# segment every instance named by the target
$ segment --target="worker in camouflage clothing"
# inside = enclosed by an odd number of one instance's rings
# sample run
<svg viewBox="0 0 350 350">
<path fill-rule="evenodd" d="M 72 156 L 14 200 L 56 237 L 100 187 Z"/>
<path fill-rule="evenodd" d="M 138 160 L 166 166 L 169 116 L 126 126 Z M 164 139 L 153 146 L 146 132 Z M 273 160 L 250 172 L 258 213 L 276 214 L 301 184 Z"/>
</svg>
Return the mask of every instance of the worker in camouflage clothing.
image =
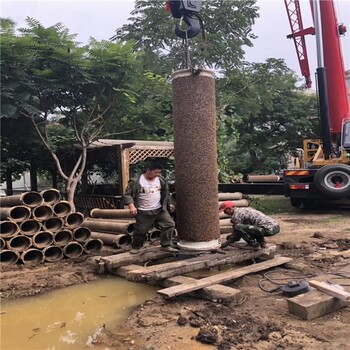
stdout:
<svg viewBox="0 0 350 350">
<path fill-rule="evenodd" d="M 264 237 L 268 236 L 272 236 L 280 232 L 280 228 L 278 222 L 274 219 L 253 208 L 236 208 L 234 202 L 226 201 L 220 205 L 219 211 L 231 216 L 231 222 L 233 226 L 233 233 L 227 236 L 227 241 L 221 247 L 225 247 L 241 239 L 242 238 L 250 246 L 256 248 L 266 248 L 266 242 Z"/>
</svg>

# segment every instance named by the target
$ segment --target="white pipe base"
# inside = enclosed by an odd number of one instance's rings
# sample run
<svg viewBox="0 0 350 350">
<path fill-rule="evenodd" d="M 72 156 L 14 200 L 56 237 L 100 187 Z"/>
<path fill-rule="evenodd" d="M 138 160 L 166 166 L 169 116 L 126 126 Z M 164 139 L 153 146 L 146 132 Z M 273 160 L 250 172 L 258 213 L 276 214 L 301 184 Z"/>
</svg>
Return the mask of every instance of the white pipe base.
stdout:
<svg viewBox="0 0 350 350">
<path fill-rule="evenodd" d="M 181 240 L 177 242 L 177 246 L 182 249 L 186 250 L 199 251 L 203 251 L 219 249 L 221 245 L 221 242 L 217 239 L 214 240 L 202 242 L 193 242 L 189 241 Z"/>
</svg>

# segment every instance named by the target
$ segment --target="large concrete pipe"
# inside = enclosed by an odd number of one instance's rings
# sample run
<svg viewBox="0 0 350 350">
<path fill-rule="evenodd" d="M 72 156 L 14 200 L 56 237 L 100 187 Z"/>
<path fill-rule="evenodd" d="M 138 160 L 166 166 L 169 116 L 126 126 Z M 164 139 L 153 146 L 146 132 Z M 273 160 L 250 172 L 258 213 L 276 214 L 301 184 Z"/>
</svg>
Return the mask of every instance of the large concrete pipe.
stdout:
<svg viewBox="0 0 350 350">
<path fill-rule="evenodd" d="M 89 228 L 85 227 L 81 227 L 73 229 L 73 239 L 81 243 L 82 243 L 88 240 L 91 236 L 91 231 Z"/>
<path fill-rule="evenodd" d="M 114 219 L 121 219 L 134 218 L 134 216 L 130 213 L 128 209 L 103 209 L 95 208 L 90 211 L 90 216 L 94 218 Z"/>
<path fill-rule="evenodd" d="M 102 240 L 90 238 L 85 242 L 83 244 L 83 249 L 85 253 L 90 254 L 99 252 L 102 250 L 103 244 Z"/>
<path fill-rule="evenodd" d="M 16 222 L 19 221 L 23 221 L 29 219 L 31 215 L 31 209 L 25 206 L 15 206 L 13 207 L 0 207 L 0 219 L 3 220 L 11 220 Z"/>
<path fill-rule="evenodd" d="M 59 217 L 64 217 L 68 215 L 72 210 L 71 206 L 68 201 L 61 201 L 53 205 L 53 210 L 56 216 Z"/>
<path fill-rule="evenodd" d="M 3 249 L 5 250 L 0 251 L 0 261 L 1 265 L 12 265 L 16 264 L 20 257 L 20 256 L 19 252 L 11 250 Z"/>
<path fill-rule="evenodd" d="M 235 192 L 231 193 L 218 193 L 218 200 L 220 201 L 224 201 L 228 200 L 232 201 L 235 200 L 239 200 L 243 198 L 243 194 L 239 192 Z"/>
<path fill-rule="evenodd" d="M 81 226 L 84 221 L 84 216 L 82 213 L 78 212 L 73 212 L 75 213 L 69 213 L 65 218 L 65 224 L 69 229 L 73 229 Z"/>
<path fill-rule="evenodd" d="M 54 235 L 52 232 L 46 231 L 41 231 L 37 233 L 32 237 L 33 246 L 41 249 L 46 247 L 50 245 L 54 242 Z"/>
<path fill-rule="evenodd" d="M 18 235 L 11 238 L 6 242 L 7 246 L 8 249 L 11 250 L 15 251 L 22 252 L 26 250 L 31 246 L 32 242 L 31 238 L 28 237 L 23 235 Z"/>
<path fill-rule="evenodd" d="M 51 189 L 47 189 L 40 192 L 44 200 L 44 203 L 51 206 L 57 203 L 61 200 L 61 196 L 59 190 L 52 188 Z"/>
<path fill-rule="evenodd" d="M 9 207 L 21 205 L 24 205 L 32 208 L 38 206 L 42 204 L 44 200 L 40 193 L 33 191 L 29 191 L 31 192 L 26 192 L 18 195 L 14 195 L 10 196 L 0 197 L 0 206 L 5 207 Z"/>
<path fill-rule="evenodd" d="M 54 245 L 59 246 L 64 246 L 71 242 L 73 239 L 73 234 L 71 230 L 65 229 L 61 229 L 61 230 L 55 233 L 54 232 L 53 241 Z"/>
<path fill-rule="evenodd" d="M 6 246 L 6 241 L 2 238 L 0 236 L 0 251 L 4 249 Z"/>
<path fill-rule="evenodd" d="M 32 248 L 22 252 L 20 258 L 24 264 L 35 264 L 40 263 L 44 261 L 44 255 L 42 251 L 38 249 Z"/>
<path fill-rule="evenodd" d="M 62 218 L 56 217 L 52 217 L 47 220 L 43 221 L 43 223 L 42 224 L 45 229 L 46 230 L 54 233 L 60 231 L 62 228 L 64 224 L 64 220 Z"/>
<path fill-rule="evenodd" d="M 21 234 L 29 236 L 33 236 L 35 234 L 40 231 L 41 227 L 42 227 L 40 223 L 34 219 L 29 219 L 19 223 L 19 227 L 20 231 Z"/>
<path fill-rule="evenodd" d="M 42 250 L 44 256 L 44 260 L 48 262 L 56 262 L 62 260 L 64 256 L 62 248 L 57 246 L 48 246 Z"/>
<path fill-rule="evenodd" d="M 202 70 L 197 74 L 193 74 L 192 70 L 181 70 L 173 73 L 172 77 L 173 99 L 174 147 L 176 177 L 175 184 L 176 188 L 177 224 L 179 239 L 178 246 L 184 249 L 197 250 L 210 250 L 220 248 L 220 233 L 218 213 L 218 183 L 216 137 L 216 117 L 214 72 L 207 70 Z"/>
<path fill-rule="evenodd" d="M 96 219 L 86 218 L 82 226 L 84 227 L 88 227 L 90 230 L 99 232 L 116 233 L 114 234 L 120 233 L 129 234 L 133 232 L 134 230 L 134 224 L 132 223 L 114 221 L 106 219 Z"/>
<path fill-rule="evenodd" d="M 3 238 L 9 238 L 14 236 L 18 234 L 19 232 L 19 227 L 17 223 L 9 220 L 5 220 L 0 222 L 0 236 Z"/>
<path fill-rule="evenodd" d="M 106 245 L 112 246 L 118 248 L 123 248 L 123 247 L 131 245 L 132 241 L 132 237 L 127 234 L 121 234 L 117 235 L 108 233 L 96 232 L 91 232 L 91 238 L 98 239 L 99 239 Z"/>
<path fill-rule="evenodd" d="M 53 214 L 53 209 L 48 205 L 43 204 L 32 209 L 32 216 L 35 220 L 39 221 L 43 221 L 48 219 L 52 217 L 54 213 Z"/>
<path fill-rule="evenodd" d="M 77 242 L 71 242 L 64 246 L 63 248 L 63 252 L 66 257 L 71 258 L 76 258 L 83 254 L 83 248 L 81 244 Z"/>
</svg>

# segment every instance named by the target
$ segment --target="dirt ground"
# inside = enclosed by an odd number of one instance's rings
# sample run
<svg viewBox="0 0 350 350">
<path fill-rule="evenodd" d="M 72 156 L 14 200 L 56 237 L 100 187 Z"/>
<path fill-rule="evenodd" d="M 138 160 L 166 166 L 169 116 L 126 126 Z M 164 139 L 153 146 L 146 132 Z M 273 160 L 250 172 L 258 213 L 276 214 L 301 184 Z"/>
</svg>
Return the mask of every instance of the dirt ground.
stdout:
<svg viewBox="0 0 350 350">
<path fill-rule="evenodd" d="M 324 275 L 324 279 L 342 285 L 350 293 L 350 253 L 345 251 L 350 250 L 350 206 L 339 209 L 331 208 L 309 212 L 293 210 L 290 214 L 271 215 L 280 222 L 281 232 L 267 241 L 277 245 L 277 254 L 287 257 L 292 257 L 293 261 L 283 266 L 259 273 L 245 276 L 228 285 L 241 290 L 245 296 L 239 306 L 196 299 L 186 295 L 166 300 L 160 297 L 147 301 L 136 308 L 123 325 L 116 325 L 115 329 L 105 329 L 95 345 L 97 349 L 124 350 L 164 350 L 169 349 L 190 350 L 211 349 L 226 350 L 233 349 L 252 350 L 296 349 L 315 350 L 330 349 L 344 350 L 350 348 L 350 308 L 346 307 L 317 318 L 307 321 L 289 313 L 285 295 L 281 292 L 280 287 L 291 280 L 301 280 L 316 276 Z M 106 277 L 98 274 L 86 261 L 89 256 L 85 256 L 72 260 L 63 260 L 57 263 L 44 263 L 38 267 L 18 265 L 1 267 L 1 298 L 17 298 L 46 292 L 53 289 L 62 288 L 73 284 L 84 283 Z"/>
</svg>

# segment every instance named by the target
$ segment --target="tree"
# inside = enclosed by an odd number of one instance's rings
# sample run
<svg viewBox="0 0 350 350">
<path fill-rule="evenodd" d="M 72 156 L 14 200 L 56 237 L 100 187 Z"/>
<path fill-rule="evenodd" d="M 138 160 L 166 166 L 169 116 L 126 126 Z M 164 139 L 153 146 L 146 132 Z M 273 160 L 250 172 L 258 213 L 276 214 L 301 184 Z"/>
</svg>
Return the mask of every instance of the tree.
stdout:
<svg viewBox="0 0 350 350">
<path fill-rule="evenodd" d="M 237 0 L 224 1 L 220 0 L 204 1 L 200 14 L 203 20 L 207 37 L 204 43 L 200 35 L 190 40 L 192 61 L 194 66 L 203 64 L 216 69 L 227 71 L 241 64 L 244 54 L 243 46 L 252 46 L 251 39 L 255 38 L 251 28 L 258 15 L 258 8 L 255 4 L 257 0 L 247 0 L 243 1 Z M 167 74 L 174 69 L 183 68 L 184 56 L 184 42 L 176 36 L 173 29 L 176 21 L 170 14 L 165 11 L 165 2 L 157 0 L 137 0 L 129 23 L 116 30 L 116 35 L 112 38 L 119 41 L 135 40 L 135 49 L 146 53 L 145 66 L 161 74 Z"/>
<path fill-rule="evenodd" d="M 269 59 L 264 63 L 254 63 L 246 66 L 241 70 L 236 70 L 228 77 L 220 81 L 220 86 L 219 102 L 222 106 L 219 122 L 224 123 L 227 137 L 223 138 L 225 154 L 230 158 L 229 168 L 235 172 L 248 173 L 254 172 L 267 173 L 285 166 L 290 152 L 301 145 L 302 139 L 316 136 L 318 122 L 316 117 L 317 113 L 316 96 L 304 94 L 301 90 L 295 90 L 296 82 L 296 76 L 291 70 L 287 68 L 283 60 Z"/>
<path fill-rule="evenodd" d="M 54 160 L 61 177 L 65 180 L 68 200 L 74 209 L 74 192 L 85 168 L 87 151 L 91 143 L 98 138 L 111 136 L 110 131 L 116 133 L 125 132 L 122 122 L 128 107 L 134 98 L 133 93 L 139 71 L 139 64 L 131 43 L 113 43 L 106 41 L 98 42 L 92 38 L 88 46 L 80 47 L 74 40 L 74 35 L 70 35 L 68 29 L 59 23 L 46 29 L 36 20 L 27 18 L 28 28 L 20 29 L 21 36 L 14 36 L 13 24 L 6 22 L 6 37 L 2 44 L 5 54 L 2 58 L 2 63 L 8 73 L 2 79 L 7 86 L 4 91 L 5 98 L 2 102 L 2 117 L 12 118 L 21 115 L 30 118 L 35 129 Z M 79 142 L 80 153 L 73 167 L 63 167 L 58 156 L 63 145 L 72 145 Z M 17 72 L 13 79 L 11 72 L 17 69 Z"/>
</svg>

